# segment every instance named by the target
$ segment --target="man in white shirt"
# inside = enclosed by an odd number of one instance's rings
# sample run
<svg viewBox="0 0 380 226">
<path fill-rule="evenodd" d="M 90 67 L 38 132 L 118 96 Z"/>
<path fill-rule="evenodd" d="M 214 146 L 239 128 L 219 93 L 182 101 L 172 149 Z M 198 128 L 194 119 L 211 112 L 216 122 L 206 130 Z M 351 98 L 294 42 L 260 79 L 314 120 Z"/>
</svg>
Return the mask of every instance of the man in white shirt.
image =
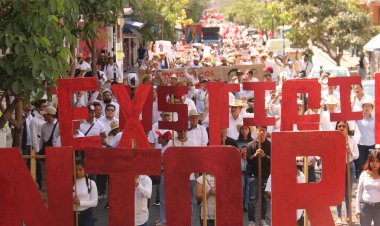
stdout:
<svg viewBox="0 0 380 226">
<path fill-rule="evenodd" d="M 227 136 L 233 138 L 231 139 L 237 140 L 239 135 L 239 129 L 242 124 L 243 126 L 243 120 L 240 114 L 243 108 L 243 103 L 239 100 L 235 99 L 234 101 L 230 103 L 231 113 L 230 115 L 229 113 L 229 127 L 227 130 Z"/>
<path fill-rule="evenodd" d="M 201 125 L 198 124 L 200 114 L 195 110 L 191 110 L 189 114 L 189 118 L 190 126 L 189 130 L 188 135 L 189 138 L 195 141 L 196 146 L 207 146 L 208 142 L 208 134 L 205 127 Z"/>
<path fill-rule="evenodd" d="M 94 111 L 95 109 L 93 105 L 88 105 L 88 117 L 84 120 L 81 122 L 79 131 L 83 133 L 85 137 L 86 136 L 101 136 L 102 144 L 105 145 L 106 145 L 106 140 L 107 134 L 106 136 L 105 130 L 103 124 L 98 121 L 95 121 L 95 113 Z"/>
<path fill-rule="evenodd" d="M 41 141 L 41 137 L 42 125 L 46 123 L 45 122 L 44 118 L 41 114 L 41 113 L 48 105 L 46 100 L 44 99 L 40 99 L 34 104 L 36 108 L 36 111 L 34 111 L 35 117 L 31 120 L 30 124 L 30 128 L 31 138 L 33 150 L 34 150 L 38 153 L 41 149 L 41 144 L 40 146 Z M 37 182 L 40 190 L 42 187 L 42 177 L 41 162 L 37 159 L 36 172 Z"/>
<path fill-rule="evenodd" d="M 105 90 L 103 93 L 103 99 L 100 103 L 102 107 L 102 109 L 105 109 L 108 104 L 111 104 L 115 106 L 115 118 L 118 119 L 119 119 L 119 111 L 120 107 L 119 104 L 113 101 L 112 100 L 113 96 L 110 90 Z M 103 116 L 105 116 L 105 110 L 103 113 Z"/>
<path fill-rule="evenodd" d="M 113 120 L 118 120 L 115 118 L 115 114 L 116 108 L 113 104 L 108 104 L 105 109 L 105 114 L 107 115 L 99 120 L 103 125 L 105 129 L 106 134 L 108 134 L 111 130 L 111 125 L 110 125 Z"/>
<path fill-rule="evenodd" d="M 56 115 L 57 111 L 54 107 L 50 106 L 47 106 L 41 113 L 43 116 L 46 122 L 42 125 L 41 130 L 41 140 L 40 147 L 41 145 L 43 151 L 48 146 L 57 146 L 56 144 L 61 142 L 57 141 L 58 138 L 59 140 L 60 134 L 58 120 L 56 119 Z"/>
<path fill-rule="evenodd" d="M 152 191 L 152 182 L 151 180 L 148 176 L 144 175 L 140 175 L 136 177 L 135 182 L 135 225 L 138 226 L 148 226 L 149 213 L 148 206 L 148 201 L 151 197 Z"/>
<path fill-rule="evenodd" d="M 152 129 L 148 134 L 148 140 L 152 147 L 158 149 L 156 148 L 161 148 L 161 144 L 158 143 L 158 136 L 156 132 L 157 131 L 161 131 L 159 132 L 164 133 L 169 130 L 159 129 L 158 126 L 158 122 L 157 122 L 152 125 Z M 170 122 L 171 120 L 171 113 L 169 112 L 162 112 L 160 115 L 162 120 L 160 121 L 166 122 Z"/>
<path fill-rule="evenodd" d="M 117 64 L 115 63 L 114 62 L 114 58 L 113 54 L 110 54 L 108 57 L 108 63 L 104 68 L 104 72 L 107 78 L 107 82 L 112 84 L 115 83 L 122 83 L 123 81 L 123 74 L 121 70 Z"/>
</svg>

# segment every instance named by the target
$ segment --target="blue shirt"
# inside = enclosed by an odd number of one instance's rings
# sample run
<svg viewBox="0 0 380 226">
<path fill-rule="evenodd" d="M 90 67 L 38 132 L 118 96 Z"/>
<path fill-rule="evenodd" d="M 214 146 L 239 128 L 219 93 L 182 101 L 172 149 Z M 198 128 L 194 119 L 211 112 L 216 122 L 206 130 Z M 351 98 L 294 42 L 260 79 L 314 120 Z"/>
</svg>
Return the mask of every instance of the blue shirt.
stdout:
<svg viewBox="0 0 380 226">
<path fill-rule="evenodd" d="M 374 126 L 375 126 L 374 122 L 375 122 L 373 117 L 371 115 L 371 118 L 369 119 L 364 118 L 361 120 L 356 121 L 358 128 L 360 132 L 361 136 L 360 135 L 359 145 L 362 145 L 371 146 L 375 144 L 375 130 Z"/>
</svg>

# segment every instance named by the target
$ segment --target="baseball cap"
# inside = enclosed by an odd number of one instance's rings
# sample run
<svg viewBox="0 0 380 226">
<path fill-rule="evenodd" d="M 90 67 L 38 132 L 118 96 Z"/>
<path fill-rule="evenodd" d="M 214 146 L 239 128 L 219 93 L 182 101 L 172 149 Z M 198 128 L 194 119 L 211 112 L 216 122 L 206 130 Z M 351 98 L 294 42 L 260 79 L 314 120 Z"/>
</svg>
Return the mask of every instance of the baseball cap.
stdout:
<svg viewBox="0 0 380 226">
<path fill-rule="evenodd" d="M 269 65 L 267 66 L 262 70 L 267 71 L 271 71 L 269 72 L 273 73 L 273 67 Z"/>
</svg>

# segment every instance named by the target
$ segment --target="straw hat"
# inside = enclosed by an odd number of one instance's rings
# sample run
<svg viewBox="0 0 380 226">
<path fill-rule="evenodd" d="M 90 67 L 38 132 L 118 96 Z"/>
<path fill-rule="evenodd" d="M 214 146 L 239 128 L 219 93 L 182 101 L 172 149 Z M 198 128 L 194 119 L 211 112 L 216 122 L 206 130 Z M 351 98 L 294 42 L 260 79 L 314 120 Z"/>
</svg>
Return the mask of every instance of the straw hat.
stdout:
<svg viewBox="0 0 380 226">
<path fill-rule="evenodd" d="M 189 117 L 194 116 L 200 116 L 200 115 L 197 111 L 196 109 L 192 109 L 191 111 L 190 109 L 189 116 Z"/>
<path fill-rule="evenodd" d="M 53 116 L 56 115 L 57 111 L 56 108 L 55 108 L 51 106 L 47 106 L 41 113 L 41 115 L 43 115 L 48 114 Z"/>
<path fill-rule="evenodd" d="M 368 104 L 372 105 L 372 109 L 374 106 L 374 102 L 370 99 L 367 98 L 363 100 L 362 106 L 364 106 L 364 104 Z"/>
<path fill-rule="evenodd" d="M 328 105 L 326 104 L 333 105 L 337 105 L 338 103 L 338 99 L 333 95 L 329 95 L 324 103 L 324 104 Z"/>
<path fill-rule="evenodd" d="M 230 107 L 243 107 L 244 105 L 241 100 L 237 99 L 234 100 L 230 103 L 229 104 Z"/>
<path fill-rule="evenodd" d="M 110 127 L 111 129 L 109 133 L 107 134 L 110 135 L 114 130 L 119 128 L 119 121 L 117 120 L 113 120 L 112 122 L 111 120 Z"/>
</svg>

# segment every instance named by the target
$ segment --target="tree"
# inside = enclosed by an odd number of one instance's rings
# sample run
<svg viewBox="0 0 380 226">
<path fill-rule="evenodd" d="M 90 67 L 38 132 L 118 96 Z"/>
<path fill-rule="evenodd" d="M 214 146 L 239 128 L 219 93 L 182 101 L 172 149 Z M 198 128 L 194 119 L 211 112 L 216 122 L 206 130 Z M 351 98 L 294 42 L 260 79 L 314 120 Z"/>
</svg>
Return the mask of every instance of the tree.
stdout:
<svg viewBox="0 0 380 226">
<path fill-rule="evenodd" d="M 86 41 L 87 47 L 91 50 L 92 60 L 92 71 L 93 75 L 97 75 L 97 61 L 96 44 L 100 31 L 99 29 L 104 27 L 110 24 L 114 24 L 119 14 L 121 15 L 123 8 L 123 0 L 78 0 L 79 14 L 85 22 L 83 28 L 80 29 L 79 33 L 79 37 Z M 78 30 L 74 30 L 75 32 Z"/>
<path fill-rule="evenodd" d="M 7 121 L 14 127 L 13 136 L 13 147 L 20 147 L 21 143 L 21 137 L 23 126 L 23 102 L 28 103 L 31 98 L 39 99 L 45 90 L 42 87 L 43 80 L 53 85 L 58 77 L 64 76 L 69 66 L 67 60 L 70 56 L 70 52 L 68 48 L 64 46 L 64 41 L 70 42 L 74 42 L 74 38 L 64 24 L 64 20 L 68 6 L 75 4 L 75 0 L 57 0 L 9 1 L 0 1 L 0 88 L 3 92 L 0 98 L 1 103 L 6 99 L 6 106 L 0 105 L 0 109 L 2 113 L 0 120 L 0 128 L 3 128 Z M 13 113 L 15 113 L 15 117 L 11 118 Z"/>
<path fill-rule="evenodd" d="M 307 41 L 311 40 L 313 44 L 319 47 L 331 57 L 339 67 L 344 49 L 352 47 L 362 47 L 370 37 L 371 33 L 370 19 L 369 15 L 359 9 L 357 2 L 348 0 L 312 0 L 308 1 L 300 0 L 284 0 L 285 10 L 291 15 L 293 28 L 293 32 L 288 36 L 297 46 L 307 47 Z"/>
<path fill-rule="evenodd" d="M 175 36 L 174 28 L 177 23 L 182 23 L 183 27 L 187 25 L 200 20 L 202 13 L 206 6 L 205 0 L 193 1 L 195 0 L 146 0 L 142 1 L 136 0 L 132 0 L 131 4 L 134 11 L 133 20 L 142 22 L 146 25 L 140 30 L 145 40 L 157 40 L 161 39 L 168 40 L 174 40 Z"/>
</svg>

